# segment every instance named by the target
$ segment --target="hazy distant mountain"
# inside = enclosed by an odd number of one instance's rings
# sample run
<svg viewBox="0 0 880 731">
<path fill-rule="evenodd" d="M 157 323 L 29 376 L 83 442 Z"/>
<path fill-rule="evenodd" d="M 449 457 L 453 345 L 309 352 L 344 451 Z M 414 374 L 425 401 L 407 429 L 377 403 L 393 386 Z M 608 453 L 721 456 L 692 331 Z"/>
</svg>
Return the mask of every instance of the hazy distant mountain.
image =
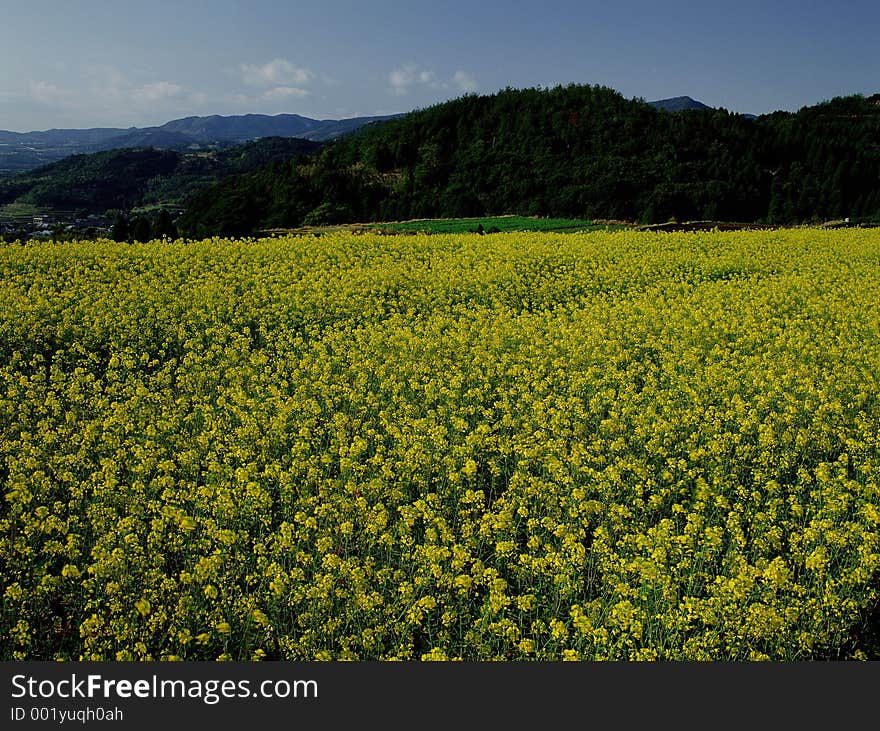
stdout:
<svg viewBox="0 0 880 731">
<path fill-rule="evenodd" d="M 184 135 L 167 131 L 163 128 L 146 128 L 133 130 L 120 135 L 111 137 L 101 145 L 100 151 L 119 149 L 153 147 L 158 149 L 177 150 L 182 150 L 194 144 L 194 140 Z"/>
<path fill-rule="evenodd" d="M 396 118 L 403 115 L 378 116 L 336 120 L 318 120 L 294 114 L 265 115 L 249 114 L 238 116 L 225 116 L 191 117 L 172 121 L 156 129 L 166 132 L 178 134 L 202 143 L 219 142 L 244 142 L 263 137 L 275 136 L 280 137 L 295 137 L 320 141 L 325 141 L 353 131 L 369 123 Z"/>
<path fill-rule="evenodd" d="M 680 96 L 671 98 L 649 102 L 650 105 L 667 112 L 677 112 L 689 110 L 711 110 L 712 108 L 688 96 Z"/>
<path fill-rule="evenodd" d="M 269 115 L 249 114 L 236 116 L 189 117 L 172 121 L 160 126 L 143 128 L 130 128 L 58 129 L 21 133 L 0 130 L 0 176 L 6 176 L 40 167 L 72 155 L 117 149 L 141 147 L 181 150 L 203 147 L 224 147 L 267 137 L 293 137 L 317 141 L 325 141 L 348 134 L 365 125 L 396 118 L 403 115 L 376 116 L 345 119 L 318 120 L 294 114 Z"/>
<path fill-rule="evenodd" d="M 161 130 L 205 142 L 212 141 L 247 140 L 268 136 L 294 136 L 301 137 L 305 134 L 318 128 L 322 123 L 316 120 L 293 114 L 283 114 L 275 116 L 248 114 L 239 116 L 225 116 L 215 115 L 204 117 L 190 117 L 171 121 L 161 126 Z"/>
<path fill-rule="evenodd" d="M 128 129 L 112 128 L 68 129 L 57 129 L 20 133 L 0 130 L 0 143 L 12 144 L 62 145 L 66 144 L 82 146 L 102 143 L 114 137 L 137 129 L 133 127 Z"/>
<path fill-rule="evenodd" d="M 0 176 L 7 176 L 39 167 L 59 160 L 70 155 L 107 149 L 113 139 L 121 137 L 136 129 L 95 128 L 93 129 L 54 129 L 43 131 L 20 133 L 0 130 Z"/>
</svg>

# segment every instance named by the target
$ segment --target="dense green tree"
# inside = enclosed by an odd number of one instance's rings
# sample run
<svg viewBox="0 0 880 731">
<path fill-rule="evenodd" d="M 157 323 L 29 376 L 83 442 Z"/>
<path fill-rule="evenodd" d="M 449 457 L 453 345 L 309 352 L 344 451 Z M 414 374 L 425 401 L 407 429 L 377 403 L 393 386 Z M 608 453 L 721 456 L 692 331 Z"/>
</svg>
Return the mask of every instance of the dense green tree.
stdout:
<svg viewBox="0 0 880 731">
<path fill-rule="evenodd" d="M 127 241 L 129 238 L 130 232 L 128 219 L 123 214 L 118 214 L 111 229 L 111 236 L 114 241 L 121 242 Z"/>
<path fill-rule="evenodd" d="M 129 235 L 133 241 L 146 242 L 152 240 L 152 228 L 149 219 L 144 216 L 136 216 L 130 221 L 129 228 Z"/>
<path fill-rule="evenodd" d="M 177 237 L 177 231 L 171 216 L 167 209 L 161 209 L 153 221 L 153 236 L 158 239 L 165 237 L 173 239 Z"/>
</svg>

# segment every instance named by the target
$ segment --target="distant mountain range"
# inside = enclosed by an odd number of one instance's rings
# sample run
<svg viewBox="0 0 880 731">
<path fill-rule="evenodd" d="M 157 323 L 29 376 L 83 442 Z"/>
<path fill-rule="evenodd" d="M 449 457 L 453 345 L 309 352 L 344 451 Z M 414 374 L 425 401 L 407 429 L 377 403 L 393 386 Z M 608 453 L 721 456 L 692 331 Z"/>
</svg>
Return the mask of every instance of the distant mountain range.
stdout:
<svg viewBox="0 0 880 731">
<path fill-rule="evenodd" d="M 190 117 L 174 120 L 160 126 L 141 128 L 56 129 L 23 133 L 0 130 L 0 176 L 7 176 L 36 168 L 75 154 L 91 153 L 116 149 L 150 147 L 173 150 L 194 150 L 213 147 L 223 148 L 267 137 L 284 137 L 326 141 L 343 136 L 369 124 L 396 118 L 403 115 L 371 116 L 344 119 L 318 120 L 294 114 L 267 115 L 250 114 L 237 116 Z"/>
</svg>

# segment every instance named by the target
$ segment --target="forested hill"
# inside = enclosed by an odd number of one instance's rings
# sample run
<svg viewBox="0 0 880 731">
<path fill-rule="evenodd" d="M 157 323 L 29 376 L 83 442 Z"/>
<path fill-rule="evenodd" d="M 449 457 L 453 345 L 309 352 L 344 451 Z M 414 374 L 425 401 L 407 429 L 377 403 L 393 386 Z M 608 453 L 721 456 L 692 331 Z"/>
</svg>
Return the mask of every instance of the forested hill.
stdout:
<svg viewBox="0 0 880 731">
<path fill-rule="evenodd" d="M 228 176 L 243 173 L 271 163 L 287 161 L 299 155 L 312 154 L 322 147 L 323 143 L 302 139 L 273 137 L 221 150 L 191 153 L 150 148 L 117 150 L 72 156 L 46 166 L 0 182 L 0 205 L 11 203 L 31 203 L 39 206 L 82 210 L 98 213 L 114 208 L 126 210 L 142 205 L 178 203 Z"/>
<path fill-rule="evenodd" d="M 470 95 L 416 112 L 337 141 L 313 158 L 268 166 L 248 174 L 231 178 L 191 198 L 180 224 L 189 235 L 244 234 L 264 228 L 323 223 L 511 213 L 634 220 L 644 222 L 704 219 L 788 223 L 842 217 L 876 217 L 880 211 L 880 96 L 838 98 L 794 113 L 780 112 L 755 119 L 714 109 L 669 113 L 601 86 L 572 85 L 550 89 L 505 90 L 490 96 Z"/>
</svg>

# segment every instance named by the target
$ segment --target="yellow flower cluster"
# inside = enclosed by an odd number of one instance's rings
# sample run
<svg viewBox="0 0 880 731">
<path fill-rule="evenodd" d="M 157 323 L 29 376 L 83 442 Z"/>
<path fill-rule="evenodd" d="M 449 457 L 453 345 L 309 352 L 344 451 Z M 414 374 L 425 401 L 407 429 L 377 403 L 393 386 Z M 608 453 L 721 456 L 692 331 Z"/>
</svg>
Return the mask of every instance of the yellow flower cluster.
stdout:
<svg viewBox="0 0 880 731">
<path fill-rule="evenodd" d="M 600 233 L 382 237 L 347 235 L 124 245 L 106 241 L 0 247 L 0 586 L 2 659 L 795 659 L 868 656 L 878 640 L 868 629 L 880 595 L 880 237 L 870 230 L 807 230 L 681 234 Z"/>
</svg>

